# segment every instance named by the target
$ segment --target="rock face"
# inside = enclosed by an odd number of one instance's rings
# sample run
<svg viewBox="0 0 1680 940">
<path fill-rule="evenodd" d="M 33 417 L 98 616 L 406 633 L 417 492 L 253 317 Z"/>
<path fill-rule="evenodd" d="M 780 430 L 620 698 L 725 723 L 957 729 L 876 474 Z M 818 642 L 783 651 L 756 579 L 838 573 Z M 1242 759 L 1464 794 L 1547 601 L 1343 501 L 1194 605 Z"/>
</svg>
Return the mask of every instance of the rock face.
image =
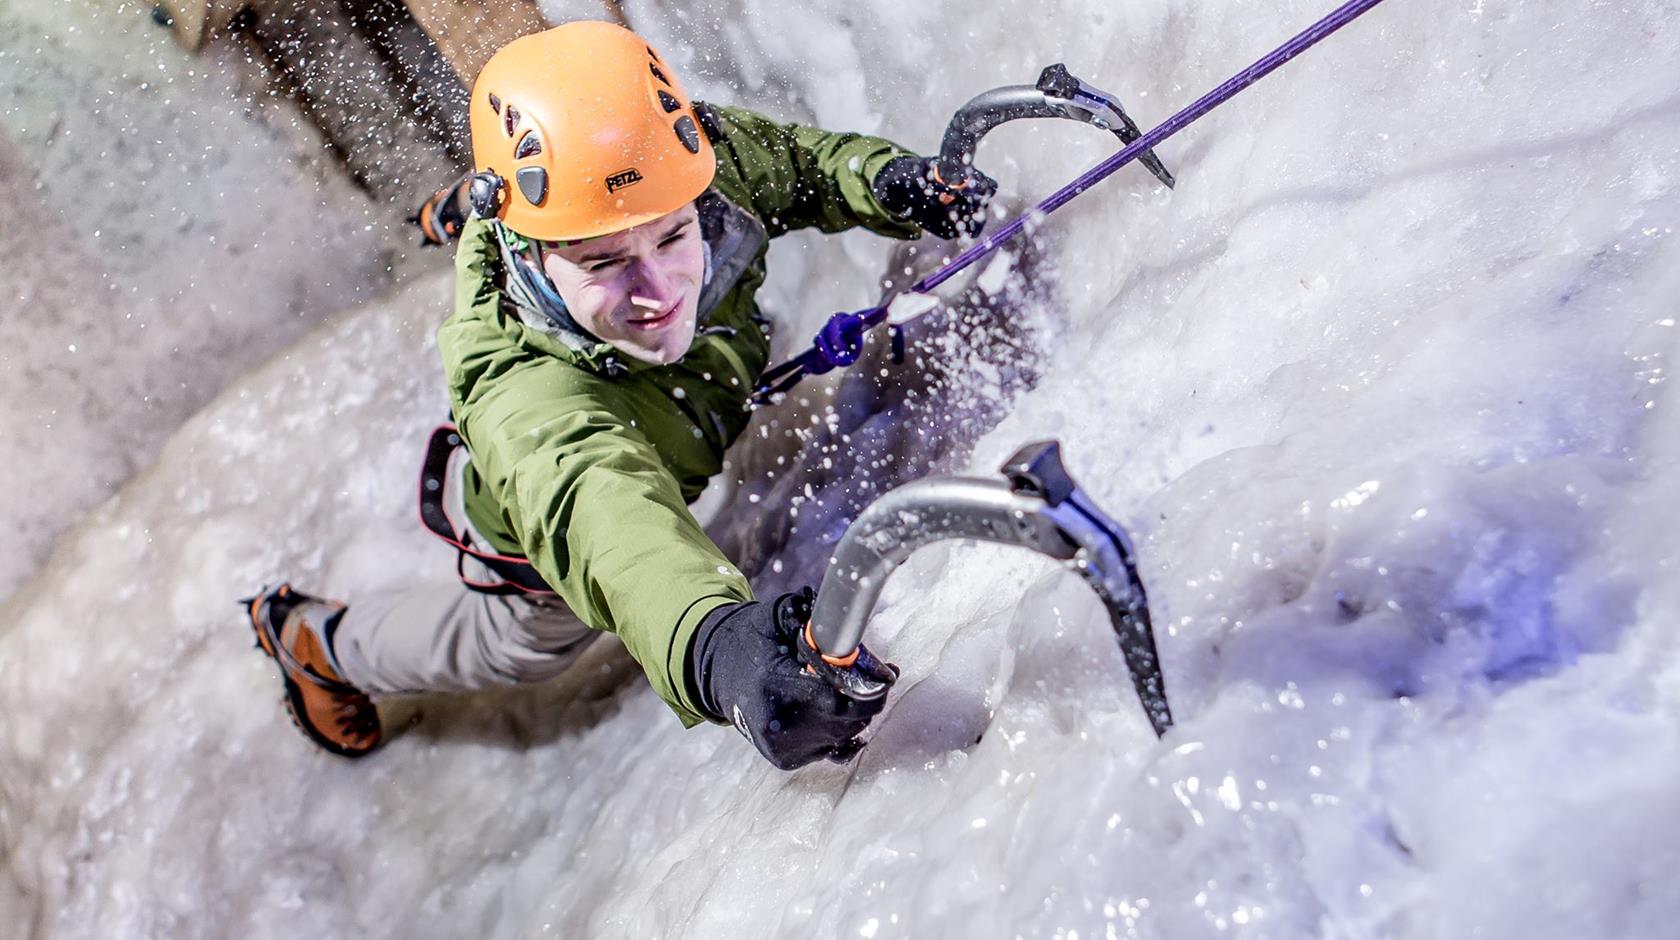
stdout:
<svg viewBox="0 0 1680 940">
<path fill-rule="evenodd" d="M 491 54 L 499 47 L 520 36 L 545 28 L 548 24 L 534 0 L 408 0 L 408 9 L 464 83 L 469 86 Z"/>
<path fill-rule="evenodd" d="M 313 12 L 331 15 L 334 7 L 351 19 L 389 17 L 391 7 L 406 7 L 405 18 L 417 24 L 461 82 L 468 86 L 492 53 L 511 40 L 550 25 L 535 0 L 405 0 L 327 0 L 306 4 Z M 159 0 L 159 15 L 166 18 L 178 41 L 188 50 L 197 51 L 213 36 L 234 26 L 243 14 L 258 21 L 285 15 L 300 5 L 292 0 Z M 558 12 L 557 21 L 581 18 L 604 18 L 627 23 L 617 0 L 572 0 L 550 6 Z"/>
<path fill-rule="evenodd" d="M 266 64 L 277 91 L 294 101 L 326 139 L 354 182 L 378 200 L 410 211 L 428 192 L 466 169 L 465 91 L 420 28 L 397 0 L 267 0 L 239 23 L 238 34 Z"/>
<path fill-rule="evenodd" d="M 178 41 L 189 51 L 199 51 L 210 37 L 227 28 L 241 12 L 252 5 L 244 0 L 159 0 L 157 7 L 159 18 L 166 18 Z"/>
<path fill-rule="evenodd" d="M 418 203 L 422 190 L 441 185 L 471 159 L 466 124 L 466 91 L 491 54 L 509 41 L 551 25 L 534 0 L 161 0 L 154 14 L 186 49 L 197 52 L 218 36 L 247 46 L 253 63 L 268 72 L 276 93 L 294 101 L 325 138 L 354 181 L 379 199 Z M 548 6 L 556 22 L 587 18 L 606 19 L 628 25 L 617 0 L 567 0 Z"/>
</svg>

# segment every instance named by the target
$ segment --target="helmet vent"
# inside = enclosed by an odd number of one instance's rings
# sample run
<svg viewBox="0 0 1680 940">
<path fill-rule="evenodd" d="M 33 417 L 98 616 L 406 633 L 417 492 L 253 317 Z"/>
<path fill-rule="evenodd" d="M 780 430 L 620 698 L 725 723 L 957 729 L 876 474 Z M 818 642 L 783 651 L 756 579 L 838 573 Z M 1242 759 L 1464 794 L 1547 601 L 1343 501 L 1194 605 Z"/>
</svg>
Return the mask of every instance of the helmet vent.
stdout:
<svg viewBox="0 0 1680 940">
<path fill-rule="evenodd" d="M 507 136 L 512 137 L 515 129 L 519 121 L 520 115 L 517 109 L 510 104 L 506 109 L 503 116 L 504 120 L 504 126 Z"/>
<path fill-rule="evenodd" d="M 674 87 L 670 81 L 663 73 L 660 69 L 657 64 L 650 62 L 649 67 L 652 75 L 662 83 L 669 87 Z"/>
<path fill-rule="evenodd" d="M 679 110 L 682 104 L 674 97 L 668 93 L 662 90 L 658 90 L 657 95 L 663 109 L 666 113 L 670 113 Z"/>
<path fill-rule="evenodd" d="M 684 115 L 674 125 L 674 129 L 678 137 L 687 150 L 694 154 L 698 154 L 701 148 L 699 130 L 691 117 Z"/>
<path fill-rule="evenodd" d="M 492 93 L 488 94 L 488 100 L 493 112 L 499 115 L 501 112 L 501 101 L 498 96 Z"/>
<path fill-rule="evenodd" d="M 521 138 L 515 149 L 514 159 L 522 159 L 541 154 L 543 149 L 539 138 L 535 131 L 528 130 Z"/>
</svg>

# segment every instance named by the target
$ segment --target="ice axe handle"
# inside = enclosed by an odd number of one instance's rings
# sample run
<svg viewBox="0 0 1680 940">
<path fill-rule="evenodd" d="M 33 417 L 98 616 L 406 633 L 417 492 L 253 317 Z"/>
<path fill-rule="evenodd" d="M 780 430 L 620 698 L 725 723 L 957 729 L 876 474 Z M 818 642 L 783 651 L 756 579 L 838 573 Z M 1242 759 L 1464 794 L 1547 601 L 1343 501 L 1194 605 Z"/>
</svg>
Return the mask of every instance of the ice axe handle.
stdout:
<svg viewBox="0 0 1680 940">
<path fill-rule="evenodd" d="M 964 180 L 977 148 L 983 137 L 998 125 L 1014 120 L 1028 118 L 1055 118 L 1068 116 L 1064 109 L 1048 99 L 1042 90 L 1029 84 L 999 87 L 972 98 L 953 115 L 944 133 L 936 169 L 941 180 L 949 182 Z"/>
<path fill-rule="evenodd" d="M 798 634 L 796 655 L 807 671 L 831 685 L 842 694 L 857 701 L 871 701 L 884 697 L 899 674 L 898 667 L 881 662 L 861 645 L 844 657 L 832 657 L 824 654 L 816 647 L 809 622 Z"/>
</svg>

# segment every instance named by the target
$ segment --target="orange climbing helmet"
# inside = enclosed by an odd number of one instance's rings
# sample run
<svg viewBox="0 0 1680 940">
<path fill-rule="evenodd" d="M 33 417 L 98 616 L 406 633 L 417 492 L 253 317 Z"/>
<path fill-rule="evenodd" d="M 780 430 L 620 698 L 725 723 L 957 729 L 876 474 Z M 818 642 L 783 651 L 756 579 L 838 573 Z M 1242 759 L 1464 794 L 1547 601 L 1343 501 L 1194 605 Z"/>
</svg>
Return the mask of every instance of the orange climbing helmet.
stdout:
<svg viewBox="0 0 1680 940">
<path fill-rule="evenodd" d="M 544 241 L 574 241 L 621 231 L 675 211 L 702 194 L 712 182 L 716 168 L 713 147 L 701 129 L 693 105 L 663 59 L 634 32 L 607 22 L 577 21 L 519 38 L 495 52 L 474 83 L 469 112 L 475 171 L 469 192 L 474 211 L 483 218 L 498 218 L 516 234 Z"/>
</svg>

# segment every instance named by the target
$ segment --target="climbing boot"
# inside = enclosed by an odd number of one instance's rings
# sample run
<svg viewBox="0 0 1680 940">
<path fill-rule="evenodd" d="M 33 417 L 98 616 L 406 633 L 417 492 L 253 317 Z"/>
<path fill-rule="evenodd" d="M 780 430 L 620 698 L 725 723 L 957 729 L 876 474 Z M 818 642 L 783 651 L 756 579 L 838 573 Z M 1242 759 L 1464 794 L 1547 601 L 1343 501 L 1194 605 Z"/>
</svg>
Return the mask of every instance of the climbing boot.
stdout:
<svg viewBox="0 0 1680 940">
<path fill-rule="evenodd" d="M 297 591 L 285 582 L 240 602 L 248 612 L 259 648 L 278 662 L 285 690 L 285 705 L 295 725 L 317 745 L 339 756 L 362 757 L 382 744 L 382 732 L 376 707 L 367 695 L 343 680 L 331 654 L 331 636 L 347 606 L 341 603 L 319 599 Z"/>
</svg>

